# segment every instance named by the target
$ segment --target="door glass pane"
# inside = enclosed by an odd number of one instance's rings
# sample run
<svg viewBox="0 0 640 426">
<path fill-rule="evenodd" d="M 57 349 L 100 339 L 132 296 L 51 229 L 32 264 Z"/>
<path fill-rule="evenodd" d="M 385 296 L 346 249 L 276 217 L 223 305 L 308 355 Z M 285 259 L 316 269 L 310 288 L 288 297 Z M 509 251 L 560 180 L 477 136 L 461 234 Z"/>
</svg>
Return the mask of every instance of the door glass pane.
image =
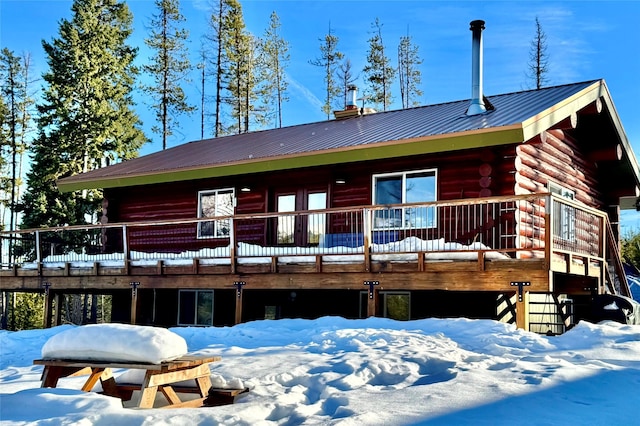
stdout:
<svg viewBox="0 0 640 426">
<path fill-rule="evenodd" d="M 212 325 L 213 317 L 213 291 L 199 291 L 197 294 L 197 325 Z"/>
<path fill-rule="evenodd" d="M 321 238 L 325 233 L 326 225 L 325 227 L 326 219 L 326 214 L 310 214 L 308 217 L 307 233 L 308 240 L 308 244 L 318 244 Z M 327 200 L 326 193 L 322 192 L 318 193 L 312 193 L 308 195 L 308 210 L 318 210 L 327 208 Z"/>
<path fill-rule="evenodd" d="M 277 240 L 278 244 L 294 244 L 294 232 L 295 218 L 294 214 L 289 216 L 278 216 L 277 233 Z M 291 212 L 295 211 L 295 197 L 294 193 L 289 195 L 282 195 L 277 197 L 277 210 L 279 213 L 286 212 Z"/>
<path fill-rule="evenodd" d="M 195 316 L 195 307 L 196 295 L 195 291 L 179 291 L 179 315 L 178 324 L 193 324 Z"/>
</svg>

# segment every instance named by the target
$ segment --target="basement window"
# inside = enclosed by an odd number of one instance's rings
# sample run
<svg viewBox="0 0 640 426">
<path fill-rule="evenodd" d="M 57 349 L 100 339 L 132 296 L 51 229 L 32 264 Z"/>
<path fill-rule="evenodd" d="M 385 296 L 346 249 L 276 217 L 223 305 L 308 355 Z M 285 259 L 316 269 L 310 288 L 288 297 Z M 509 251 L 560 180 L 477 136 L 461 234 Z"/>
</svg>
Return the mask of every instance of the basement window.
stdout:
<svg viewBox="0 0 640 426">
<path fill-rule="evenodd" d="M 411 203 L 431 202 L 437 200 L 437 173 L 436 169 L 416 171 L 373 175 L 373 204 L 378 205 L 389 205 Z M 391 207 L 375 211 L 374 218 L 374 229 L 395 229 L 428 228 L 436 227 L 437 217 L 435 207 L 428 207 Z"/>
<path fill-rule="evenodd" d="M 385 318 L 389 318 L 397 320 L 411 320 L 411 298 L 409 292 L 381 292 L 380 295 L 383 299 L 383 304 L 384 310 L 383 315 Z"/>
<path fill-rule="evenodd" d="M 179 290 L 178 325 L 193 326 L 209 326 L 213 325 L 213 290 Z"/>
<path fill-rule="evenodd" d="M 234 188 L 227 188 L 225 189 L 211 190 L 198 192 L 198 218 L 221 217 L 228 217 L 211 221 L 198 222 L 197 238 L 228 238 L 230 234 L 230 221 L 228 216 L 232 216 L 234 212 Z"/>
</svg>

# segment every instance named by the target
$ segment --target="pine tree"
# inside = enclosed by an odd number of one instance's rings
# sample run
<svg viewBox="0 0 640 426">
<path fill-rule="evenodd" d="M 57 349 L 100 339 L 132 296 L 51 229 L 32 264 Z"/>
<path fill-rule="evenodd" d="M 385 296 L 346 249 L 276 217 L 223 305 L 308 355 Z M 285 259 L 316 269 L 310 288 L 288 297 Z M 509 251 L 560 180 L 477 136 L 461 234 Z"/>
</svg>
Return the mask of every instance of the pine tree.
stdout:
<svg viewBox="0 0 640 426">
<path fill-rule="evenodd" d="M 339 61 L 343 59 L 343 53 L 338 50 L 338 46 L 339 38 L 332 34 L 330 23 L 328 32 L 323 39 L 318 39 L 322 43 L 320 46 L 320 57 L 310 61 L 311 65 L 322 67 L 324 70 L 324 79 L 326 91 L 325 101 L 322 107 L 322 111 L 327 115 L 327 119 L 330 119 L 330 115 L 332 110 L 332 105 L 336 97 L 340 95 L 341 91 L 341 87 L 337 81 L 335 76 Z"/>
<path fill-rule="evenodd" d="M 226 96 L 225 100 L 231 110 L 231 115 L 235 123 L 229 126 L 230 130 L 235 133 L 249 132 L 251 123 L 261 123 L 262 117 L 254 107 L 258 96 L 257 89 L 258 82 L 256 77 L 255 68 L 257 61 L 257 50 L 258 40 L 246 31 L 241 5 L 237 2 L 223 18 L 223 26 L 227 31 L 223 36 L 222 40 L 224 48 L 224 52 L 228 65 L 224 76 Z"/>
<path fill-rule="evenodd" d="M 528 72 L 528 78 L 534 82 L 536 89 L 540 89 L 549 82 L 548 75 L 549 69 L 548 64 L 547 41 L 547 37 L 543 29 L 537 16 L 535 20 L 536 33 L 530 45 Z"/>
<path fill-rule="evenodd" d="M 418 46 L 413 44 L 411 36 L 407 35 L 400 38 L 398 50 L 398 73 L 400 85 L 402 108 L 407 108 L 419 105 L 417 98 L 423 95 L 423 91 L 419 88 L 421 83 L 421 72 L 418 67 L 423 62 L 418 53 Z"/>
<path fill-rule="evenodd" d="M 274 105 L 276 117 L 276 127 L 282 127 L 282 104 L 288 100 L 287 91 L 288 84 L 285 71 L 290 58 L 289 52 L 289 43 L 280 36 L 280 30 L 281 24 L 278 16 L 275 11 L 271 13 L 269 26 L 265 32 L 261 51 L 263 59 L 261 69 L 264 70 L 263 90 L 266 106 Z"/>
<path fill-rule="evenodd" d="M 15 56 L 13 52 L 5 48 L 0 53 L 0 79 L 2 86 L 2 104 L 5 109 L 2 120 L 1 145 L 6 148 L 1 152 L 5 169 L 0 176 L 0 194 L 3 194 L 0 203 L 7 207 L 9 211 L 8 229 L 17 229 L 17 202 L 22 181 L 22 167 L 23 156 L 27 148 L 28 138 L 32 129 L 31 110 L 34 104 L 34 100 L 30 95 L 30 83 L 29 74 L 31 69 L 30 55 L 26 54 L 21 57 Z M 2 223 L 5 224 L 4 210 L 3 208 Z"/>
<path fill-rule="evenodd" d="M 173 135 L 175 129 L 179 127 L 176 117 L 184 113 L 191 113 L 195 108 L 188 104 L 185 94 L 179 83 L 188 81 L 187 76 L 191 68 L 185 43 L 188 39 L 189 31 L 178 27 L 185 20 L 179 9 L 179 0 L 154 0 L 158 12 L 152 18 L 150 27 L 152 28 L 150 36 L 144 42 L 155 52 L 150 63 L 143 66 L 143 70 L 154 77 L 154 85 L 143 85 L 143 90 L 149 95 L 153 101 L 152 107 L 155 111 L 156 120 L 160 126 L 153 126 L 153 131 L 161 135 L 163 150 L 167 148 L 167 138 Z"/>
<path fill-rule="evenodd" d="M 43 46 L 48 59 L 49 69 L 43 76 L 46 86 L 39 106 L 38 135 L 34 142 L 32 167 L 27 177 L 27 191 L 22 200 L 23 211 L 22 228 L 48 226 L 81 224 L 94 215 L 101 197 L 98 191 L 60 193 L 55 184 L 57 179 L 100 167 L 109 162 L 124 160 L 137 156 L 138 150 L 146 140 L 140 128 L 140 121 L 132 109 L 132 95 L 137 70 L 133 65 L 137 50 L 127 45 L 126 41 L 132 31 L 132 16 L 125 2 L 114 0 L 74 0 L 71 20 L 61 20 L 58 36 L 50 43 L 43 41 Z"/>
<path fill-rule="evenodd" d="M 353 75 L 353 71 L 351 61 L 347 57 L 339 66 L 337 72 L 337 80 L 343 94 L 343 104 L 339 106 L 340 109 L 345 108 L 347 104 L 348 100 L 347 98 L 350 86 L 354 85 L 358 77 Z"/>
<path fill-rule="evenodd" d="M 227 62 L 225 54 L 223 35 L 227 33 L 227 29 L 225 26 L 228 21 L 226 17 L 230 10 L 236 6 L 237 0 L 218 0 L 216 5 L 213 9 L 209 19 L 209 32 L 205 37 L 206 44 L 203 46 L 204 54 L 209 59 L 208 63 L 213 72 L 212 74 L 215 80 L 214 110 L 214 137 L 218 137 L 224 133 L 222 118 L 223 90 L 224 90 L 224 77 L 227 71 Z M 206 47 L 210 46 L 210 50 Z"/>
<path fill-rule="evenodd" d="M 11 201 L 10 192 L 11 194 L 10 170 L 9 163 L 11 147 L 9 132 L 9 126 L 8 126 L 10 114 L 3 97 L 0 97 L 0 206 L 2 206 L 2 210 L 0 210 L 0 230 L 4 230 L 6 218 L 5 213 L 10 207 Z"/>
<path fill-rule="evenodd" d="M 369 48 L 367 56 L 367 63 L 363 70 L 366 80 L 369 84 L 370 99 L 377 105 L 382 105 L 384 112 L 392 101 L 391 86 L 393 82 L 395 70 L 390 64 L 390 59 L 385 54 L 385 50 L 382 37 L 382 25 L 377 17 L 375 21 L 372 25 L 373 34 L 369 41 Z"/>
</svg>

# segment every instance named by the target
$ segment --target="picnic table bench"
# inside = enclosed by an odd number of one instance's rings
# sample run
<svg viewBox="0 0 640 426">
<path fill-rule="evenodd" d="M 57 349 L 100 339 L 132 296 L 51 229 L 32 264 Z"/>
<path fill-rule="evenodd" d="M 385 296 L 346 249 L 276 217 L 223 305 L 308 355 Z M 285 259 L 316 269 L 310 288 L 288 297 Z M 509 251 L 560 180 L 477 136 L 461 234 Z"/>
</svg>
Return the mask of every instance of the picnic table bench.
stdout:
<svg viewBox="0 0 640 426">
<path fill-rule="evenodd" d="M 207 357 L 186 355 L 174 360 L 155 364 L 137 362 L 78 360 L 42 359 L 34 360 L 34 364 L 44 366 L 41 381 L 41 387 L 56 388 L 59 378 L 89 374 L 81 390 L 90 392 L 99 380 L 105 395 L 117 397 L 124 401 L 130 400 L 134 390 L 140 390 L 139 398 L 135 406 L 139 408 L 153 408 L 158 389 L 162 393 L 168 402 L 167 408 L 190 407 L 200 407 L 207 398 L 212 393 L 210 375 L 209 364 L 221 360 L 219 356 Z M 142 384 L 117 384 L 112 374 L 112 370 L 117 368 L 146 370 Z M 177 396 L 177 391 L 181 393 L 185 392 L 198 394 L 200 398 L 184 401 Z M 177 383 L 193 379 L 196 383 L 196 388 L 177 385 Z M 238 390 L 235 394 L 231 389 L 229 394 L 233 398 L 243 390 Z"/>
</svg>

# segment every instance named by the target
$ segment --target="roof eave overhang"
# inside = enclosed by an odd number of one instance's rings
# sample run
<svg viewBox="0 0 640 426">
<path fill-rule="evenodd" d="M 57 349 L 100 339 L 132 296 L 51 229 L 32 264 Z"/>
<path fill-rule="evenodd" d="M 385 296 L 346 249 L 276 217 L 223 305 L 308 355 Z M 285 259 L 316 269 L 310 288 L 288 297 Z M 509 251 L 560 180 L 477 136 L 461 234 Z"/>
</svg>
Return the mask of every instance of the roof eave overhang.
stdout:
<svg viewBox="0 0 640 426">
<path fill-rule="evenodd" d="M 633 172 L 636 181 L 636 185 L 640 187 L 640 171 L 637 160 L 625 132 L 607 86 L 604 80 L 598 80 L 591 85 L 534 116 L 526 120 L 522 123 L 524 138 L 525 141 L 531 139 L 542 132 L 551 128 L 568 117 L 586 107 L 599 99 L 606 105 L 608 111 L 616 133 L 629 162 L 629 166 Z"/>
<path fill-rule="evenodd" d="M 525 141 L 522 127 L 519 123 L 514 125 L 418 138 L 384 142 L 338 149 L 308 152 L 286 156 L 273 157 L 223 164 L 181 169 L 174 169 L 151 173 L 89 179 L 71 179 L 58 181 L 59 191 L 68 192 L 86 189 L 127 187 L 228 176 L 235 176 L 247 174 L 356 162 L 469 149 L 517 143 Z"/>
</svg>

